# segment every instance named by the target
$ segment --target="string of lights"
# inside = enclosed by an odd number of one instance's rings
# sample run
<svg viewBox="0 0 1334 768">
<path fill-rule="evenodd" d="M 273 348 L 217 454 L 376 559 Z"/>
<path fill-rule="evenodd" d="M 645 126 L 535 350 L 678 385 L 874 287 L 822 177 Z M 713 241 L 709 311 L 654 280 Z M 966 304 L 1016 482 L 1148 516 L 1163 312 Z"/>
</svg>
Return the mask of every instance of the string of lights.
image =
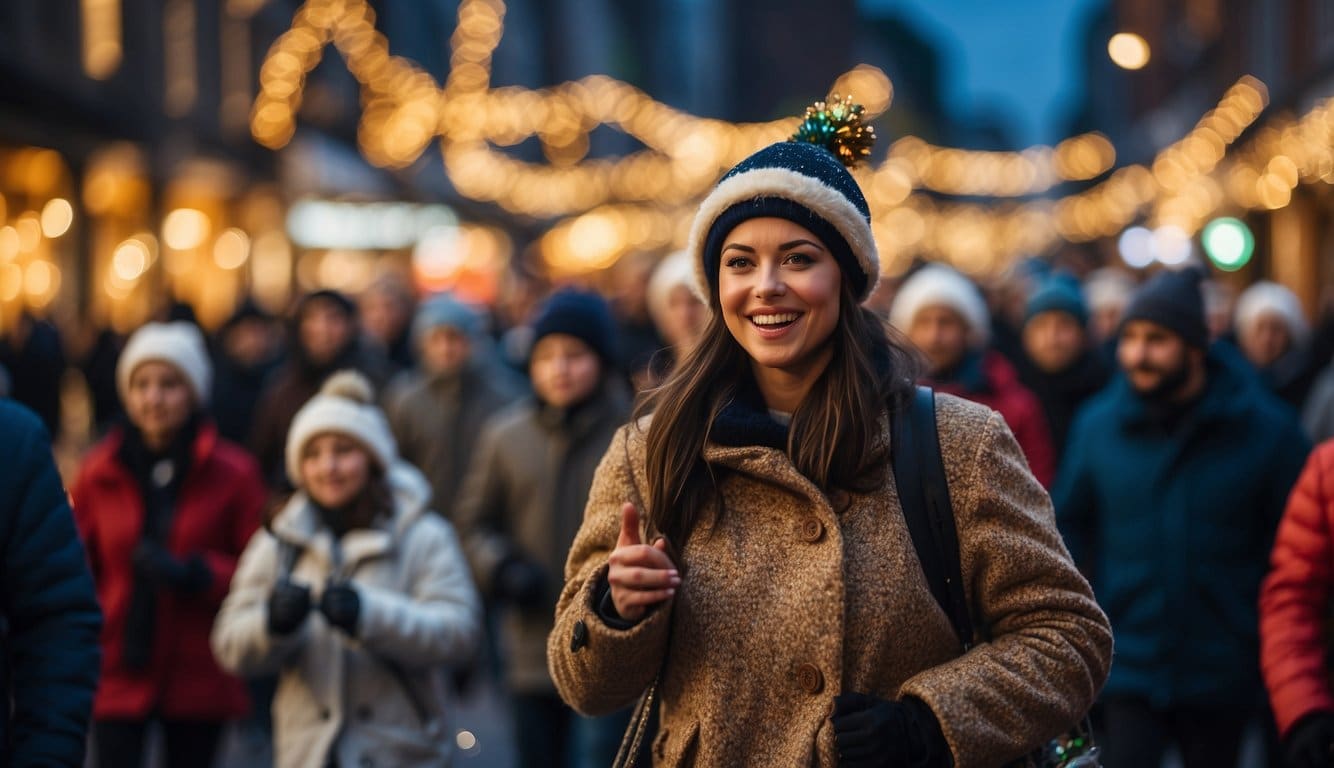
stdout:
<svg viewBox="0 0 1334 768">
<path fill-rule="evenodd" d="M 630 85 L 606 76 L 593 76 L 543 89 L 491 86 L 491 59 L 505 32 L 503 0 L 463 0 L 451 44 L 451 69 L 443 88 L 411 61 L 392 55 L 366 0 L 307 0 L 265 58 L 251 118 L 251 133 L 259 143 L 278 150 L 293 138 L 307 74 L 332 44 L 364 90 L 357 144 L 369 163 L 399 169 L 415 162 L 432 140 L 440 139 L 445 171 L 460 195 L 492 203 L 511 213 L 558 220 L 540 245 L 543 255 L 555 271 L 593 270 L 612 264 L 623 253 L 681 243 L 691 207 L 724 171 L 755 149 L 792 133 L 797 119 L 740 124 L 694 116 L 661 103 Z M 1152 162 L 1115 169 L 1116 150 L 1103 135 L 1091 133 L 1017 152 L 981 152 L 934 146 L 912 135 L 898 139 L 880 164 L 856 171 L 873 212 L 873 227 L 889 273 L 904 268 L 914 257 L 941 258 L 973 273 L 996 269 L 1019 255 L 1042 252 L 1061 240 L 1083 242 L 1115 235 L 1140 218 L 1193 235 L 1216 210 L 1231 205 L 1246 209 L 1284 207 L 1298 183 L 1334 180 L 1331 135 L 1334 107 L 1325 103 L 1298 119 L 1285 118 L 1265 127 L 1230 159 L 1229 148 L 1267 107 L 1265 85 L 1249 75 L 1240 79 L 1186 135 L 1158 153 Z M 863 64 L 839 77 L 830 91 L 851 94 L 872 118 L 890 108 L 893 86 L 881 70 Z M 645 149 L 614 158 L 588 158 L 590 132 L 602 125 L 615 128 L 642 143 Z M 1103 178 L 1088 189 L 1055 199 L 1017 200 L 1047 192 L 1063 182 Z M 503 150 L 536 136 L 547 162 L 524 162 Z M 941 203 L 937 194 L 992 200 Z"/>
</svg>

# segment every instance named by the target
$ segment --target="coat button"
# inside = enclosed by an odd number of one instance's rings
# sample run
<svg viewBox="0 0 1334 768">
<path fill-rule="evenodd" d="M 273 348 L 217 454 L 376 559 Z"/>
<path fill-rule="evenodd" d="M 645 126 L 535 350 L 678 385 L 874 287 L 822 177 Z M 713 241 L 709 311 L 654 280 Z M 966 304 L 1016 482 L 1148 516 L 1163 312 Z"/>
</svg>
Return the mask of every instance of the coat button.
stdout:
<svg viewBox="0 0 1334 768">
<path fill-rule="evenodd" d="M 371 720 L 373 713 L 371 707 L 363 704 L 358 707 L 356 713 L 357 718 L 363 722 Z"/>
<path fill-rule="evenodd" d="M 796 681 L 801 689 L 810 694 L 817 694 L 823 689 L 823 676 L 819 669 L 813 665 L 805 662 L 796 669 Z"/>
<path fill-rule="evenodd" d="M 574 625 L 572 632 L 570 647 L 571 652 L 576 652 L 587 645 L 588 635 L 587 625 L 581 620 L 577 620 Z"/>
<path fill-rule="evenodd" d="M 819 541 L 822 537 L 824 533 L 824 526 L 822 522 L 816 518 L 812 517 L 808 517 L 797 524 L 797 534 L 802 540 L 812 543 Z"/>
<path fill-rule="evenodd" d="M 331 719 L 332 715 L 331 711 L 327 708 L 323 708 L 320 712 L 320 719 L 326 721 Z"/>
<path fill-rule="evenodd" d="M 840 514 L 846 511 L 851 505 L 851 495 L 846 491 L 842 489 L 835 489 L 829 496 L 830 505 L 836 513 Z"/>
</svg>

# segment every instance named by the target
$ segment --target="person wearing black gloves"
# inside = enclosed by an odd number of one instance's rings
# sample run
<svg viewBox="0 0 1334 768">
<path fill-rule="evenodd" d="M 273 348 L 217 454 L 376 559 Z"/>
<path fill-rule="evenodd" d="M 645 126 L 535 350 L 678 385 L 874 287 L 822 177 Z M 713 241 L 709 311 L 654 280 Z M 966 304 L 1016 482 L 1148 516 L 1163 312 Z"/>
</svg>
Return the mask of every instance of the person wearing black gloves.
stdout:
<svg viewBox="0 0 1334 768">
<path fill-rule="evenodd" d="M 596 294 L 569 289 L 556 292 L 540 307 L 532 323 L 534 338 L 529 364 L 534 396 L 496 414 L 485 426 L 454 515 L 480 587 L 503 616 L 502 661 L 515 719 L 520 766 L 567 767 L 566 754 L 576 755 L 572 768 L 609 765 L 616 753 L 629 713 L 593 720 L 575 717 L 559 700 L 547 669 L 546 641 L 562 579 L 562 564 L 583 516 L 594 471 L 614 432 L 628 417 L 629 400 L 623 378 L 615 371 L 616 327 L 608 303 Z"/>
<path fill-rule="evenodd" d="M 129 423 L 112 430 L 89 454 L 72 489 L 73 508 L 106 618 L 102 631 L 102 682 L 94 703 L 93 743 L 100 765 L 136 768 L 145 760 L 146 734 L 151 721 L 160 720 L 165 737 L 167 767 L 208 765 L 215 754 L 224 722 L 247 713 L 248 703 L 243 684 L 219 668 L 208 651 L 208 634 L 242 550 L 257 526 L 267 496 L 256 463 L 242 449 L 221 438 L 201 406 L 208 401 L 212 373 L 202 337 L 192 323 L 147 324 L 130 338 L 117 364 L 116 381 Z"/>
<path fill-rule="evenodd" d="M 699 344 L 615 436 L 594 476 L 587 507 L 564 569 L 566 579 L 547 646 L 551 674 L 564 701 L 583 714 L 614 712 L 652 689 L 661 725 L 652 746 L 654 765 L 851 766 L 993 768 L 1025 755 L 1079 720 L 1097 695 L 1111 663 L 1111 630 L 1056 530 L 1051 504 L 1003 417 L 989 408 L 941 393 L 933 398 L 939 450 L 957 532 L 961 586 L 982 640 L 967 650 L 930 588 L 906 522 L 889 452 L 928 447 L 921 444 L 891 445 L 891 423 L 918 394 L 915 357 L 864 304 L 881 274 L 866 198 L 842 162 L 870 152 L 859 108 L 844 100 L 812 106 L 797 137 L 762 149 L 733 168 L 702 201 L 687 243 L 711 316 Z"/>
<path fill-rule="evenodd" d="M 286 446 L 286 471 L 297 490 L 266 528 L 252 537 L 213 629 L 212 650 L 221 664 L 240 675 L 280 674 L 272 709 L 276 768 L 319 768 L 373 764 L 424 768 L 449 764 L 454 735 L 447 729 L 444 695 L 446 665 L 470 664 L 481 633 L 480 602 L 451 524 L 430 509 L 430 486 L 420 472 L 399 458 L 393 436 L 365 378 L 354 371 L 337 372 L 294 417 Z"/>
</svg>

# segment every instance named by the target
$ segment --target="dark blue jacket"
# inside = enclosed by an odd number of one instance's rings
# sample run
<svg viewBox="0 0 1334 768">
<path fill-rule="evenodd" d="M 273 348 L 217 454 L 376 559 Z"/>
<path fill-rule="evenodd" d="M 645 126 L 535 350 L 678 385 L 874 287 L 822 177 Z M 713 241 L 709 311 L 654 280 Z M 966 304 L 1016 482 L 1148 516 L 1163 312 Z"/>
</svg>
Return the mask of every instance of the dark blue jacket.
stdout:
<svg viewBox="0 0 1334 768">
<path fill-rule="evenodd" d="M 1155 419 L 1122 375 L 1091 401 L 1077 415 L 1053 494 L 1059 525 L 1074 558 L 1090 577 L 1099 601 L 1112 623 L 1116 655 L 1103 695 L 1141 695 L 1157 706 L 1232 703 L 1244 706 L 1260 693 L 1257 598 L 1277 524 L 1310 447 L 1292 411 L 1222 355 L 1208 355 L 1208 384 L 1200 399 L 1170 427 Z"/>
<path fill-rule="evenodd" d="M 99 669 L 98 641 L 101 616 L 87 563 L 44 428 L 34 413 L 11 401 L 0 401 L 0 627 L 4 628 L 0 666 L 0 701 L 0 764 L 15 766 L 82 766 L 88 722 Z"/>
</svg>

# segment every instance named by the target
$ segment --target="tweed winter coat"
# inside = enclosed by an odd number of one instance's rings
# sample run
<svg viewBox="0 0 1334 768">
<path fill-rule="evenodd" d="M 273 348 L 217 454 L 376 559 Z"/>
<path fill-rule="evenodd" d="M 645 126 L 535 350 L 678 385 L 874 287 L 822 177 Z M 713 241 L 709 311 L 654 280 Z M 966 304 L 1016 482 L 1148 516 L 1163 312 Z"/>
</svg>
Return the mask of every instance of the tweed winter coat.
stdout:
<svg viewBox="0 0 1334 768">
<path fill-rule="evenodd" d="M 1261 667 L 1280 733 L 1286 736 L 1293 726 L 1305 716 L 1318 712 L 1334 712 L 1334 692 L 1331 688 L 1328 633 L 1330 596 L 1334 589 L 1334 441 L 1321 444 L 1311 454 L 1287 504 L 1271 556 L 1271 569 L 1263 584 L 1260 599 Z"/>
<path fill-rule="evenodd" d="M 552 625 L 552 609 L 560 592 L 562 568 L 581 521 L 596 468 L 617 429 L 625 423 L 629 406 L 619 388 L 608 386 L 590 402 L 572 413 L 542 407 L 533 399 L 522 401 L 496 415 L 484 431 L 456 513 L 460 535 L 482 592 L 495 595 L 498 572 L 509 558 L 519 557 L 545 572 L 544 598 L 532 607 L 506 606 L 503 643 L 508 687 L 522 694 L 550 694 L 554 691 L 546 663 L 546 641 Z"/>
<path fill-rule="evenodd" d="M 452 526 L 428 509 L 429 485 L 417 470 L 401 462 L 387 476 L 395 496 L 395 517 L 373 528 L 349 531 L 337 543 L 303 493 L 297 493 L 274 519 L 271 529 L 258 532 L 250 542 L 213 629 L 212 647 L 221 664 L 236 673 L 249 675 L 280 674 L 273 706 L 276 768 L 325 768 L 333 757 L 339 766 L 441 766 L 450 761 L 452 736 L 445 723 L 443 665 L 468 660 L 480 637 L 480 604 Z M 311 587 L 314 605 L 331 578 L 350 579 L 361 600 L 355 640 L 329 625 L 316 609 L 290 637 L 276 637 L 267 631 L 267 600 L 274 583 L 288 569 L 293 580 Z"/>
<path fill-rule="evenodd" d="M 994 638 L 961 655 L 948 619 L 929 592 L 905 524 L 892 475 L 871 493 L 823 492 L 797 471 L 782 450 L 707 444 L 703 455 L 718 478 L 724 511 L 698 526 L 686 542 L 676 542 L 684 580 L 674 596 L 628 630 L 614 629 L 601 619 L 597 606 L 606 588 L 607 558 L 617 543 L 622 504 L 643 491 L 644 424 L 618 432 L 597 473 L 585 519 L 569 558 L 565 583 L 548 649 L 552 674 L 564 699 L 582 713 L 610 712 L 635 700 L 661 669 L 661 728 L 652 748 L 655 766 L 837 766 L 830 712 L 837 694 L 856 691 L 884 698 L 917 697 L 934 711 L 958 768 L 997 766 L 1022 754 L 1076 720 L 1096 697 L 1110 664 L 1111 638 L 1108 624 L 1061 542 L 1047 495 L 1031 474 L 1016 441 L 998 412 L 943 394 L 936 401 L 942 452 L 958 526 L 965 591 L 979 621 Z M 882 423 L 882 445 L 889 441 L 887 423 Z"/>
</svg>

